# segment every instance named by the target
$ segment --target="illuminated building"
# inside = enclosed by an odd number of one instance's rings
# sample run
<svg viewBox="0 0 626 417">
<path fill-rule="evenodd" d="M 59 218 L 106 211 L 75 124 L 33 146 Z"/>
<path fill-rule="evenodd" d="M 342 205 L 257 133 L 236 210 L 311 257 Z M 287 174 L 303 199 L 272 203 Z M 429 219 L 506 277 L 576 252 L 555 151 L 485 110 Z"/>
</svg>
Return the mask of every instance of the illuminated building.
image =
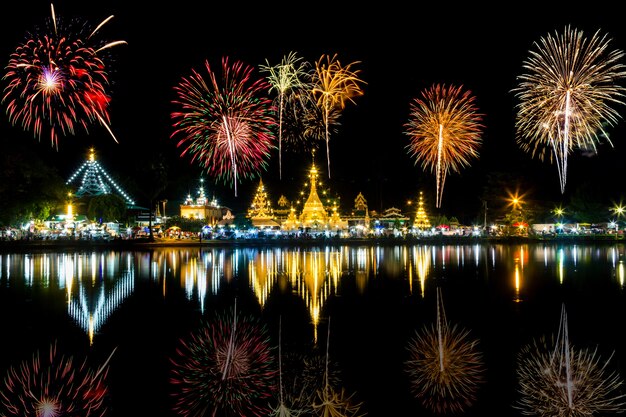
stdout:
<svg viewBox="0 0 626 417">
<path fill-rule="evenodd" d="M 330 210 L 330 215 L 319 197 L 317 190 L 318 170 L 313 163 L 309 174 L 310 184 L 310 192 L 300 214 L 296 214 L 296 210 L 292 207 L 287 219 L 281 225 L 282 229 L 288 231 L 297 231 L 299 230 L 314 234 L 326 232 L 336 232 L 348 229 L 348 222 L 339 216 L 337 205 L 333 205 Z"/>
<path fill-rule="evenodd" d="M 203 179 L 200 179 L 200 185 L 197 192 L 197 196 L 195 200 L 189 194 L 186 198 L 183 204 L 180 205 L 180 216 L 184 218 L 205 220 L 207 225 L 214 226 L 227 223 L 232 223 L 234 217 L 228 208 L 220 206 L 215 199 L 209 201 L 205 194 L 203 183 Z"/>
<path fill-rule="evenodd" d="M 348 223 L 351 233 L 355 235 L 360 236 L 368 234 L 370 229 L 370 215 L 366 200 L 362 193 L 359 193 L 354 201 L 354 206 L 349 215 L 345 215 L 344 218 Z"/>
<path fill-rule="evenodd" d="M 267 228 L 279 228 L 280 226 L 274 217 L 272 208 L 266 192 L 262 180 L 260 180 L 257 190 L 250 208 L 249 208 L 247 217 L 251 220 L 253 226 L 260 229 Z"/>
</svg>

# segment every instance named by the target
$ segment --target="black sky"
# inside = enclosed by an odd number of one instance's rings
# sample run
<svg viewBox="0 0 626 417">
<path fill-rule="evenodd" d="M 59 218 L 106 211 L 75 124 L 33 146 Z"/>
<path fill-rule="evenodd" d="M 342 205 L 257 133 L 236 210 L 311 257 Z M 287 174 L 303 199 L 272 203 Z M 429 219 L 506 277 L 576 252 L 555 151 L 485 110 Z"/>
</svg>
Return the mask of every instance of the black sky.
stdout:
<svg viewBox="0 0 626 417">
<path fill-rule="evenodd" d="M 515 100 L 512 90 L 533 42 L 570 24 L 590 35 L 598 29 L 613 38 L 612 47 L 626 50 L 626 31 L 619 11 L 598 1 L 586 8 L 528 3 L 495 6 L 443 4 L 425 7 L 420 3 L 390 2 L 365 7 L 363 3 L 328 5 L 317 3 L 256 3 L 252 7 L 239 2 L 177 1 L 158 6 L 156 2 L 109 1 L 105 2 L 61 1 L 53 3 L 58 17 L 77 18 L 96 24 L 113 14 L 114 18 L 100 32 L 103 39 L 128 41 L 113 51 L 111 126 L 120 143 L 115 143 L 103 127 L 95 126 L 86 134 L 61 138 L 57 151 L 45 136 L 40 141 L 9 123 L 5 113 L 0 119 L 2 141 L 22 141 L 57 167 L 66 178 L 83 162 L 90 147 L 95 147 L 100 162 L 123 183 L 135 177 L 154 149 L 168 156 L 171 184 L 161 197 L 175 201 L 194 189 L 202 172 L 189 158 L 181 158 L 175 140 L 170 138 L 173 87 L 194 68 L 201 69 L 206 59 L 216 67 L 224 55 L 256 67 L 268 61 L 273 64 L 292 51 L 312 63 L 324 54 L 337 54 L 342 63 L 359 62 L 354 68 L 361 70 L 365 94 L 343 112 L 338 132 L 330 141 L 331 179 L 323 178 L 329 188 L 342 196 L 342 206 L 347 211 L 358 193 L 362 191 L 372 209 L 401 207 L 421 190 L 434 197 L 435 177 L 413 161 L 404 149 L 408 142 L 403 125 L 408 121 L 410 101 L 434 83 L 462 85 L 473 93 L 485 126 L 479 158 L 458 174 L 450 172 L 446 181 L 441 212 L 471 221 L 481 206 L 482 189 L 488 176 L 501 171 L 520 181 L 509 185 L 511 190 L 520 187 L 536 200 L 561 200 L 587 180 L 608 189 L 616 200 L 626 188 L 621 183 L 626 145 L 623 136 L 625 121 L 611 131 L 614 147 L 600 146 L 598 155 L 570 157 L 566 195 L 561 195 L 555 166 L 533 159 L 516 145 L 514 132 Z M 4 12 L 0 18 L 0 53 L 6 64 L 12 51 L 25 39 L 26 33 L 43 24 L 50 15 L 49 1 L 12 2 L 11 13 Z M 304 182 L 311 155 L 283 153 L 283 179 L 278 178 L 278 156 L 275 152 L 262 179 L 275 200 L 281 193 L 293 199 Z M 237 198 L 232 187 L 216 184 L 207 176 L 209 192 L 216 195 L 221 202 L 236 209 L 249 206 L 257 180 L 240 183 Z M 320 151 L 315 161 L 325 168 L 325 153 Z"/>
</svg>

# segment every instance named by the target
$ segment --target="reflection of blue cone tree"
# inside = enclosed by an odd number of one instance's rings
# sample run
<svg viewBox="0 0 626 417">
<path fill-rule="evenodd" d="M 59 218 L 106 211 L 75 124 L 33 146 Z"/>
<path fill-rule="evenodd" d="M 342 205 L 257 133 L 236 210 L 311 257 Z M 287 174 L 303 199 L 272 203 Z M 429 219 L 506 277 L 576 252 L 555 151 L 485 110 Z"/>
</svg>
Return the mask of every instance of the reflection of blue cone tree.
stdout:
<svg viewBox="0 0 626 417">
<path fill-rule="evenodd" d="M 559 330 L 556 340 L 550 345 L 544 337 L 524 347 L 519 354 L 517 371 L 520 397 L 515 406 L 525 415 L 577 417 L 616 414 L 620 414 L 626 411 L 625 402 L 626 398 L 623 392 L 623 381 L 617 372 L 608 370 L 608 362 L 601 359 L 596 350 L 592 351 L 576 349 L 570 345 L 568 332 L 567 313 L 562 305 Z"/>
<path fill-rule="evenodd" d="M 437 413 L 457 413 L 464 412 L 473 405 L 476 399 L 478 390 L 483 382 L 484 368 L 481 354 L 477 349 L 477 341 L 469 339 L 469 331 L 455 326 L 451 327 L 446 320 L 440 289 L 437 287 L 437 322 L 431 326 L 425 326 L 421 332 L 418 331 L 408 345 L 409 357 L 405 364 L 411 383 L 411 390 L 415 397 L 420 400 L 423 406 Z"/>
<path fill-rule="evenodd" d="M 181 341 L 176 351 L 176 357 L 171 359 L 173 371 L 170 381 L 175 391 L 171 394 L 175 398 L 174 411 L 179 415 L 192 417 L 219 416 L 267 416 L 270 412 L 268 401 L 274 394 L 277 372 L 274 365 L 273 355 L 265 327 L 252 317 L 237 315 L 236 302 L 232 315 L 226 315 L 208 323 Z"/>
<path fill-rule="evenodd" d="M 95 370 L 89 367 L 86 360 L 81 363 L 76 363 L 72 357 L 60 355 L 57 351 L 57 345 L 52 344 L 48 355 L 34 354 L 32 361 L 25 361 L 18 367 L 11 367 L 8 371 L 3 384 L 0 388 L 0 415 L 7 417 L 23 417 L 28 416 L 47 417 L 66 416 L 81 417 L 106 415 L 109 390 L 106 381 L 108 370 L 108 364 L 115 350 L 111 354 L 104 364 Z"/>
</svg>

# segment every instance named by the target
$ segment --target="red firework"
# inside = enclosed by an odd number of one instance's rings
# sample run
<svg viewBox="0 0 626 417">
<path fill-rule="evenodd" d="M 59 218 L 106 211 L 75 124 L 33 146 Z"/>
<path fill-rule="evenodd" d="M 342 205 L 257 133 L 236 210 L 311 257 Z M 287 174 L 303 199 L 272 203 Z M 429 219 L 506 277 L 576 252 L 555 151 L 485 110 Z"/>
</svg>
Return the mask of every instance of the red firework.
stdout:
<svg viewBox="0 0 626 417">
<path fill-rule="evenodd" d="M 192 70 L 192 75 L 184 78 L 175 88 L 178 98 L 173 103 L 181 108 L 172 114 L 174 130 L 171 137 L 180 136 L 177 146 L 184 148 L 181 157 L 190 154 L 209 175 L 234 185 L 235 195 L 237 194 L 237 184 L 242 178 L 253 179 L 261 169 L 266 169 L 271 150 L 275 148 L 273 128 L 276 122 L 271 100 L 263 95 L 269 88 L 269 84 L 262 78 L 252 79 L 253 67 L 236 60 L 231 66 L 227 57 L 222 60 L 222 77 L 220 82 L 206 60 L 205 67 L 208 76 L 206 80 L 197 70 Z"/>
<path fill-rule="evenodd" d="M 7 373 L 0 394 L 0 407 L 3 411 L 0 415 L 8 417 L 43 416 L 103 417 L 107 410 L 105 402 L 109 392 L 106 380 L 108 369 L 108 363 L 113 353 L 105 363 L 97 370 L 89 368 L 86 360 L 82 363 L 76 363 L 72 357 L 68 357 L 58 354 L 55 344 L 52 344 L 48 355 L 41 356 L 38 352 L 34 355 L 32 361 L 25 361 L 18 367 L 11 367 Z"/>
<path fill-rule="evenodd" d="M 19 45 L 11 55 L 3 79 L 7 82 L 1 102 L 6 106 L 10 121 L 14 125 L 20 125 L 39 139 L 45 132 L 49 133 L 52 145 L 58 147 L 59 136 L 75 135 L 79 127 L 87 133 L 90 125 L 97 124 L 104 126 L 117 142 L 110 128 L 109 106 L 110 102 L 109 85 L 105 53 L 110 47 L 126 43 L 119 41 L 109 43 L 97 42 L 94 37 L 100 27 L 112 18 L 112 15 L 90 32 L 87 25 L 62 25 L 60 20 L 55 17 L 53 5 L 51 7 L 50 30 L 36 36 L 29 35 L 23 44 Z M 80 28 L 74 31 L 74 27 Z"/>
</svg>

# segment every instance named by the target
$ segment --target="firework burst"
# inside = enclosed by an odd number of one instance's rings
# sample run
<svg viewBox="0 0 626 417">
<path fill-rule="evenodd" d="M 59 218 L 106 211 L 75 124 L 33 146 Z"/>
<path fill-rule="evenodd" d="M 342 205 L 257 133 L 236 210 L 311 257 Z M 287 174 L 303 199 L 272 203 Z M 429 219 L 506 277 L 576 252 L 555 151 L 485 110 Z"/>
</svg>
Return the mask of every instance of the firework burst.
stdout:
<svg viewBox="0 0 626 417">
<path fill-rule="evenodd" d="M 424 328 L 422 332 L 417 332 L 414 338 L 410 342 L 408 347 L 410 356 L 406 363 L 406 370 L 411 380 L 411 388 L 416 398 L 420 399 L 423 405 L 434 412 L 442 414 L 450 412 L 455 413 L 462 412 L 472 406 L 476 399 L 478 390 L 483 381 L 484 367 L 481 354 L 477 349 L 477 341 L 469 339 L 469 331 L 454 326 L 450 327 L 446 320 L 439 287 L 437 289 L 437 320 L 436 325 Z"/>
<path fill-rule="evenodd" d="M 105 402 L 108 396 L 109 392 L 106 382 L 108 371 L 108 364 L 115 350 L 101 367 L 95 371 L 89 368 L 86 360 L 81 364 L 76 364 L 73 358 L 60 355 L 57 351 L 57 345 L 52 344 L 48 355 L 41 356 L 39 352 L 33 355 L 32 361 L 25 361 L 18 367 L 10 367 L 4 380 L 3 388 L 0 392 L 1 415 L 5 417 L 33 417 L 82 416 L 101 417 L 106 415 L 107 408 Z"/>
<path fill-rule="evenodd" d="M 317 104 L 310 92 L 303 92 L 289 96 L 286 105 L 286 109 L 283 115 L 283 130 L 282 128 L 284 150 L 294 152 L 312 153 L 318 150 L 320 145 L 323 140 L 327 127 L 324 121 L 326 117 L 329 123 L 328 127 L 330 134 L 335 134 L 338 132 L 339 118 L 339 111 L 333 110 L 325 116 L 323 111 Z"/>
<path fill-rule="evenodd" d="M 59 136 L 75 135 L 78 127 L 88 133 L 90 125 L 97 124 L 104 126 L 117 143 L 110 126 L 109 105 L 110 104 L 108 62 L 105 52 L 114 46 L 127 43 L 124 41 L 106 42 L 97 42 L 96 35 L 101 27 L 114 16 L 109 17 L 92 30 L 86 25 L 64 25 L 62 21 L 55 16 L 54 8 L 51 4 L 51 15 L 50 30 L 36 36 L 31 36 L 11 54 L 3 79 L 7 84 L 1 101 L 6 107 L 10 122 L 14 125 L 21 125 L 25 131 L 31 131 L 39 140 L 45 131 L 49 133 L 52 145 L 58 148 Z"/>
<path fill-rule="evenodd" d="M 598 31 L 589 39 L 582 32 L 568 26 L 561 34 L 548 35 L 535 44 L 536 48 L 522 66 L 528 72 L 518 77 L 520 83 L 513 91 L 519 100 L 516 126 L 517 142 L 523 150 L 542 160 L 548 158 L 556 163 L 560 180 L 561 193 L 564 192 L 567 175 L 567 156 L 576 149 L 595 152 L 602 136 L 612 145 L 606 127 L 615 125 L 621 117 L 613 105 L 623 103 L 625 89 L 617 83 L 626 76 L 625 68 L 621 61 L 624 55 L 622 51 L 610 49 L 610 39 Z"/>
<path fill-rule="evenodd" d="M 262 95 L 269 89 L 269 84 L 263 79 L 253 79 L 253 68 L 239 61 L 231 64 L 225 56 L 222 60 L 222 83 L 218 82 L 217 77 L 206 60 L 205 66 L 208 76 L 208 81 L 197 71 L 192 70 L 192 75 L 183 79 L 175 89 L 179 98 L 172 103 L 181 107 L 181 111 L 173 112 L 174 130 L 172 137 L 181 136 L 177 146 L 185 148 L 180 157 L 190 154 L 208 174 L 233 185 L 237 196 L 237 185 L 241 177 L 249 179 L 254 178 L 260 170 L 266 168 L 271 149 L 275 149 L 272 129 L 275 123 L 271 101 Z"/>
<path fill-rule="evenodd" d="M 352 68 L 360 62 L 353 62 L 347 65 L 342 65 L 336 54 L 333 56 L 324 55 L 316 62 L 316 66 L 312 80 L 312 88 L 311 93 L 315 99 L 317 104 L 322 110 L 325 129 L 324 135 L 326 143 L 326 147 L 328 170 L 328 174 L 330 179 L 330 155 L 329 150 L 330 130 L 331 122 L 337 117 L 332 115 L 335 112 L 339 112 L 345 108 L 346 103 L 350 102 L 355 103 L 355 98 L 359 96 L 363 95 L 362 85 L 365 82 L 359 78 L 360 71 Z"/>
<path fill-rule="evenodd" d="M 519 361 L 517 372 L 521 397 L 515 406 L 525 415 L 569 417 L 579 417 L 597 415 L 622 414 L 626 409 L 626 397 L 623 391 L 623 381 L 617 372 L 608 370 L 608 361 L 603 361 L 597 353 L 597 349 L 593 351 L 575 349 L 569 342 L 567 316 L 563 305 L 561 312 L 561 319 L 559 331 L 556 341 L 549 345 L 544 337 L 523 348 L 518 357 Z"/>
<path fill-rule="evenodd" d="M 176 358 L 172 358 L 173 371 L 171 382 L 176 391 L 172 394 L 176 401 L 174 411 L 183 416 L 198 417 L 209 415 L 256 416 L 267 416 L 271 411 L 267 402 L 275 393 L 277 372 L 265 327 L 252 317 L 241 317 L 237 314 L 236 303 L 233 313 L 217 319 L 196 331 L 188 338 L 181 341 Z"/>
<path fill-rule="evenodd" d="M 469 91 L 465 91 L 459 86 L 448 86 L 437 84 L 424 91 L 421 98 L 414 99 L 410 106 L 410 119 L 405 125 L 407 134 L 410 138 L 410 142 L 406 147 L 410 156 L 415 158 L 415 163 L 421 162 L 423 168 L 435 173 L 437 190 L 436 207 L 441 207 L 443 191 L 446 177 L 450 170 L 457 172 L 462 168 L 469 166 L 472 158 L 478 157 L 477 149 L 482 143 L 481 135 L 483 127 L 481 123 L 482 115 L 478 113 L 474 98 Z"/>
<path fill-rule="evenodd" d="M 308 71 L 309 63 L 304 61 L 293 51 L 283 58 L 280 64 L 273 66 L 272 67 L 266 59 L 266 65 L 261 65 L 261 71 L 269 73 L 268 80 L 271 86 L 269 91 L 277 90 L 277 103 L 279 119 L 278 125 L 279 133 L 278 137 L 279 159 L 279 174 L 282 179 L 282 138 L 283 118 L 284 110 L 289 101 L 288 99 L 290 95 L 297 95 L 299 91 L 306 91 L 310 76 Z"/>
</svg>

